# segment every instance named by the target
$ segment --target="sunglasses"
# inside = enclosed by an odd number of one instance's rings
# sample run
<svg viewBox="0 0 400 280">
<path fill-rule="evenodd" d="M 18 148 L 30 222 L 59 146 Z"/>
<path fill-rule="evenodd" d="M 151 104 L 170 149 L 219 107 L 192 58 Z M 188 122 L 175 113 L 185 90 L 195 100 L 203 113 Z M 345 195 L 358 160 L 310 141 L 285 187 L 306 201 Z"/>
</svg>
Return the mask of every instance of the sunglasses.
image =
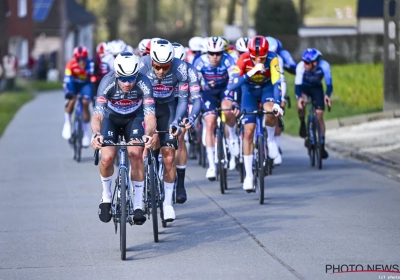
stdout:
<svg viewBox="0 0 400 280">
<path fill-rule="evenodd" d="M 89 60 L 86 58 L 78 58 L 77 61 L 79 62 L 83 62 L 81 61 L 86 62 Z"/>
<path fill-rule="evenodd" d="M 137 76 L 132 76 L 130 77 L 118 77 L 118 80 L 124 83 L 128 82 L 131 83 L 135 82 L 137 78 Z"/>
<path fill-rule="evenodd" d="M 266 56 L 250 56 L 252 60 L 259 59 L 264 60 L 268 57 Z"/>
<path fill-rule="evenodd" d="M 163 71 L 167 71 L 171 68 L 172 64 L 173 63 L 170 63 L 166 65 L 160 66 L 162 65 L 157 65 L 153 63 L 152 65 L 154 69 L 158 71 L 162 69 Z"/>
<path fill-rule="evenodd" d="M 309 65 L 313 63 L 310 61 L 304 61 L 303 59 L 304 64 Z"/>
<path fill-rule="evenodd" d="M 223 52 L 208 52 L 208 55 L 213 56 L 221 56 Z"/>
</svg>

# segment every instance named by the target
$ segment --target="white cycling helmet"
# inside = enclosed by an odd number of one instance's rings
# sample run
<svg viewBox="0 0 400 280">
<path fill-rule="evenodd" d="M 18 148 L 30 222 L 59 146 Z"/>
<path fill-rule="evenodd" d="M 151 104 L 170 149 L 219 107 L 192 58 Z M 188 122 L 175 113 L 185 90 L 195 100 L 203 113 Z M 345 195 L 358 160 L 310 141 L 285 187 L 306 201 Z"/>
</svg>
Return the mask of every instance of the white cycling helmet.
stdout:
<svg viewBox="0 0 400 280">
<path fill-rule="evenodd" d="M 184 47 L 180 44 L 175 42 L 176 43 L 172 43 L 172 44 L 174 48 L 174 57 L 179 59 L 183 61 L 187 60 L 186 59 L 186 51 Z"/>
<path fill-rule="evenodd" d="M 189 47 L 191 50 L 196 52 L 198 51 L 202 51 L 203 47 L 203 38 L 198 36 L 195 36 L 190 39 L 188 43 Z"/>
<path fill-rule="evenodd" d="M 237 51 L 242 52 L 248 52 L 248 50 L 247 46 L 250 39 L 247 37 L 239 37 L 241 38 L 237 39 L 235 46 Z"/>
<path fill-rule="evenodd" d="M 207 46 L 206 44 L 207 50 L 209 52 L 220 52 L 224 51 L 225 47 L 225 44 L 222 38 L 220 37 L 210 37 L 207 42 Z"/>
<path fill-rule="evenodd" d="M 174 48 L 170 42 L 164 39 L 160 39 L 157 41 L 152 41 L 151 46 L 150 54 L 153 61 L 160 64 L 165 64 L 171 62 L 174 58 Z"/>
<path fill-rule="evenodd" d="M 123 41 L 119 39 L 117 39 L 108 43 L 108 45 L 110 53 L 114 55 L 115 56 L 124 51 L 125 51 L 126 45 L 127 44 Z"/>
<path fill-rule="evenodd" d="M 272 52 L 276 52 L 278 48 L 278 43 L 276 39 L 272 37 L 268 36 L 264 38 L 268 41 L 268 46 L 269 46 L 268 50 Z"/>
<path fill-rule="evenodd" d="M 114 64 L 114 71 L 117 77 L 130 77 L 138 75 L 139 71 L 139 60 L 138 56 L 135 55 L 130 52 L 123 52 L 119 54 L 115 57 Z"/>
<path fill-rule="evenodd" d="M 127 52 L 135 53 L 134 52 L 134 48 L 132 46 L 128 45 L 127 45 L 124 51 Z"/>
<path fill-rule="evenodd" d="M 140 41 L 138 45 L 138 48 L 141 54 L 145 53 L 146 49 L 146 47 L 148 43 L 151 39 L 144 39 Z"/>
</svg>

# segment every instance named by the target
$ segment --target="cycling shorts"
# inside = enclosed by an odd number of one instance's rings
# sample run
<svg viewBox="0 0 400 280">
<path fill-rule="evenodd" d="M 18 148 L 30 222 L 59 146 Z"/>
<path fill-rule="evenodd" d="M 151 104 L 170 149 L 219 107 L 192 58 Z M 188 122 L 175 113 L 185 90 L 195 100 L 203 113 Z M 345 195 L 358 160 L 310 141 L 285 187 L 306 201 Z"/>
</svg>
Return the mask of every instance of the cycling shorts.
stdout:
<svg viewBox="0 0 400 280">
<path fill-rule="evenodd" d="M 169 131 L 171 124 L 175 118 L 177 103 L 175 99 L 170 101 L 162 104 L 156 103 L 155 105 L 157 124 L 157 131 Z M 170 147 L 178 150 L 178 142 L 177 137 L 173 137 L 168 133 L 159 133 L 160 145 L 162 147 Z"/>
<path fill-rule="evenodd" d="M 71 82 L 69 85 L 68 90 L 65 90 L 65 94 L 67 99 L 70 99 L 71 96 L 69 95 L 77 95 L 79 92 L 83 98 L 91 100 L 92 99 L 93 91 L 92 83 L 89 82 L 85 83 Z"/>
<path fill-rule="evenodd" d="M 104 140 L 108 140 L 117 143 L 118 141 L 118 136 L 122 128 L 124 131 L 124 137 L 127 142 L 134 140 L 142 141 L 142 137 L 144 134 L 144 126 L 143 128 L 144 120 L 144 116 L 143 112 L 137 112 L 139 113 L 131 114 L 128 116 L 121 116 L 114 114 L 106 114 L 103 119 L 102 124 L 101 134 L 104 136 Z"/>
<path fill-rule="evenodd" d="M 214 89 L 202 92 L 202 108 L 203 116 L 207 116 L 209 114 L 216 114 L 215 110 L 216 108 L 220 108 L 221 104 L 221 101 L 225 100 L 229 100 L 235 102 L 234 96 L 234 92 L 223 89 Z"/>
<path fill-rule="evenodd" d="M 253 111 L 258 109 L 258 103 L 259 101 L 263 104 L 267 102 L 274 102 L 274 86 L 269 82 L 259 88 L 254 88 L 249 86 L 245 84 L 241 86 L 242 94 L 241 110 L 245 110 L 249 112 Z M 245 115 L 242 121 L 243 124 L 252 123 L 256 123 L 256 115 Z"/>
<path fill-rule="evenodd" d="M 314 108 L 318 110 L 324 110 L 325 106 L 324 99 L 324 93 L 323 86 L 321 85 L 311 86 L 307 86 L 303 85 L 302 88 L 302 93 L 306 95 L 311 98 Z"/>
</svg>

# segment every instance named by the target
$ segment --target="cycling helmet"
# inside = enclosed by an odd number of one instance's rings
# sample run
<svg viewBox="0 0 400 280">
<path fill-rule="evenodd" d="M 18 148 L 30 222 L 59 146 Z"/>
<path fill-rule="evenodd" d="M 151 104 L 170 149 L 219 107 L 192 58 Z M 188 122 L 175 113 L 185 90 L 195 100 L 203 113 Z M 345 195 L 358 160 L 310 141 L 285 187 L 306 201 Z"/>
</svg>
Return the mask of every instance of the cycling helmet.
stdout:
<svg viewBox="0 0 400 280">
<path fill-rule="evenodd" d="M 221 52 L 225 50 L 225 45 L 223 39 L 220 37 L 211 37 L 208 39 L 207 46 L 207 51 L 210 52 Z"/>
<path fill-rule="evenodd" d="M 77 59 L 88 58 L 88 49 L 84 46 L 78 46 L 74 48 L 73 53 L 74 57 Z"/>
<path fill-rule="evenodd" d="M 262 36 L 255 36 L 250 40 L 248 44 L 248 48 L 250 55 L 251 56 L 256 57 L 254 56 L 262 57 L 266 56 L 268 53 L 268 41 Z"/>
<path fill-rule="evenodd" d="M 164 39 L 158 39 L 160 40 L 151 43 L 151 47 L 150 51 L 151 59 L 155 62 L 161 64 L 165 64 L 169 63 L 173 60 L 174 56 L 174 48 L 170 42 Z"/>
<path fill-rule="evenodd" d="M 126 47 L 126 43 L 123 41 L 119 39 L 115 40 L 114 40 L 108 43 L 111 54 L 113 54 L 115 56 L 124 51 Z"/>
<path fill-rule="evenodd" d="M 188 43 L 189 47 L 192 51 L 199 52 L 197 51 L 202 51 L 203 47 L 203 38 L 198 36 L 191 38 Z"/>
<path fill-rule="evenodd" d="M 135 53 L 134 52 L 134 48 L 132 46 L 128 45 L 127 45 L 124 51 L 127 52 Z"/>
<path fill-rule="evenodd" d="M 225 37 L 224 36 L 220 36 L 224 43 L 225 49 L 223 50 L 228 51 L 229 49 L 230 41 Z"/>
<path fill-rule="evenodd" d="M 150 43 L 150 39 L 144 39 L 140 41 L 138 45 L 138 50 L 139 48 L 140 53 L 145 53 L 146 51 L 146 47 L 148 43 L 149 41 Z"/>
<path fill-rule="evenodd" d="M 175 42 L 172 44 L 174 48 L 174 54 L 175 58 L 177 58 L 183 61 L 187 60 L 186 59 L 186 51 L 184 47 L 180 44 Z"/>
<path fill-rule="evenodd" d="M 277 40 L 275 38 L 268 36 L 264 38 L 268 41 L 268 50 L 272 52 L 277 52 L 278 46 Z"/>
<path fill-rule="evenodd" d="M 139 72 L 139 58 L 135 55 L 130 52 L 123 52 L 119 54 L 115 57 L 114 64 L 114 71 L 117 77 L 128 77 L 137 76 Z"/>
<path fill-rule="evenodd" d="M 280 40 L 276 39 L 278 45 L 277 50 L 277 52 L 280 52 L 282 49 L 282 42 L 281 44 Z"/>
<path fill-rule="evenodd" d="M 322 53 L 318 50 L 313 48 L 309 48 L 305 50 L 302 55 L 302 60 L 304 61 L 308 61 L 312 62 L 318 60 L 321 55 L 322 57 Z"/>
<path fill-rule="evenodd" d="M 104 54 L 108 53 L 108 46 L 106 42 L 101 42 L 97 45 L 96 49 L 96 53 L 100 55 L 101 56 L 106 55 Z"/>
<path fill-rule="evenodd" d="M 243 37 L 239 38 L 236 42 L 235 47 L 236 45 L 236 50 L 240 52 L 248 52 L 248 48 L 247 48 L 249 40 L 249 38 L 247 37 Z"/>
</svg>

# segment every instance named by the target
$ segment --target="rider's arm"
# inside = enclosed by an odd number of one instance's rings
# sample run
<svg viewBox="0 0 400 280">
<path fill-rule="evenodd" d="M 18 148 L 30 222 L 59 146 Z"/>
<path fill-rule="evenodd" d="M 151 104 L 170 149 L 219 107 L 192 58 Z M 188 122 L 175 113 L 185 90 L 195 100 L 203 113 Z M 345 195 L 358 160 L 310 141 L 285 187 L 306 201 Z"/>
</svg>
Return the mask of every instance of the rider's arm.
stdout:
<svg viewBox="0 0 400 280">
<path fill-rule="evenodd" d="M 281 71 L 280 70 L 281 90 L 282 95 L 281 97 L 284 102 L 285 100 L 285 99 L 287 88 L 286 81 L 283 69 L 284 65 L 283 60 L 278 54 L 279 67 Z"/>
<path fill-rule="evenodd" d="M 145 135 L 149 136 L 153 135 L 156 129 L 155 105 L 155 102 L 153 94 L 153 88 L 151 83 L 149 79 L 145 75 L 139 74 L 140 80 L 138 80 L 137 85 L 142 93 L 142 100 L 144 116 L 145 126 Z"/>
<path fill-rule="evenodd" d="M 291 74 L 295 75 L 296 73 L 296 63 L 289 52 L 286 50 L 281 50 L 279 54 L 282 58 L 284 62 L 284 70 L 285 70 Z"/>
<path fill-rule="evenodd" d="M 198 75 L 199 83 L 203 91 L 208 90 L 210 90 L 210 88 L 203 75 L 202 70 L 204 65 L 204 61 L 203 61 L 201 56 L 200 56 L 192 62 L 194 67 L 197 71 Z"/>
<path fill-rule="evenodd" d="M 327 87 L 326 94 L 327 95 L 330 97 L 332 93 L 333 89 L 331 72 L 331 68 L 329 64 L 329 63 L 324 60 L 321 60 L 320 63 L 320 67 L 322 68 L 324 75 L 325 82 Z"/>
<path fill-rule="evenodd" d="M 227 88 L 229 91 L 233 91 L 238 88 L 247 80 L 249 76 L 248 75 L 244 73 L 245 65 L 242 59 L 242 57 L 239 57 L 239 58 L 236 65 L 231 73 L 229 82 L 227 86 Z"/>
<path fill-rule="evenodd" d="M 271 81 L 271 82 L 274 87 L 274 103 L 280 105 L 281 101 L 281 71 L 279 67 L 279 64 L 278 57 L 274 57 L 271 61 L 270 63 Z"/>
<path fill-rule="evenodd" d="M 191 65 L 188 64 L 188 71 L 189 85 L 190 97 L 192 101 L 193 105 L 190 115 L 190 117 L 194 120 L 196 119 L 200 112 L 201 108 L 201 100 L 200 87 L 198 77 L 198 73 L 196 69 Z"/>
<path fill-rule="evenodd" d="M 187 110 L 189 93 L 189 83 L 187 75 L 187 66 L 185 62 L 181 61 L 182 65 L 182 66 L 177 68 L 182 70 L 182 72 L 178 71 L 176 72 L 178 79 L 178 102 L 176 110 L 175 118 L 172 124 L 176 126 L 177 126 L 180 119 L 182 119 Z"/>
<path fill-rule="evenodd" d="M 300 62 L 299 62 L 296 68 L 295 85 L 295 90 L 296 98 L 300 98 L 302 93 L 301 90 L 301 89 L 303 82 L 303 77 L 305 69 L 304 66 L 304 62 L 302 61 Z"/>
<path fill-rule="evenodd" d="M 73 61 L 71 60 L 66 64 L 65 73 L 64 71 L 63 88 L 65 93 L 74 93 L 73 80 L 73 71 L 72 73 Z"/>
</svg>

